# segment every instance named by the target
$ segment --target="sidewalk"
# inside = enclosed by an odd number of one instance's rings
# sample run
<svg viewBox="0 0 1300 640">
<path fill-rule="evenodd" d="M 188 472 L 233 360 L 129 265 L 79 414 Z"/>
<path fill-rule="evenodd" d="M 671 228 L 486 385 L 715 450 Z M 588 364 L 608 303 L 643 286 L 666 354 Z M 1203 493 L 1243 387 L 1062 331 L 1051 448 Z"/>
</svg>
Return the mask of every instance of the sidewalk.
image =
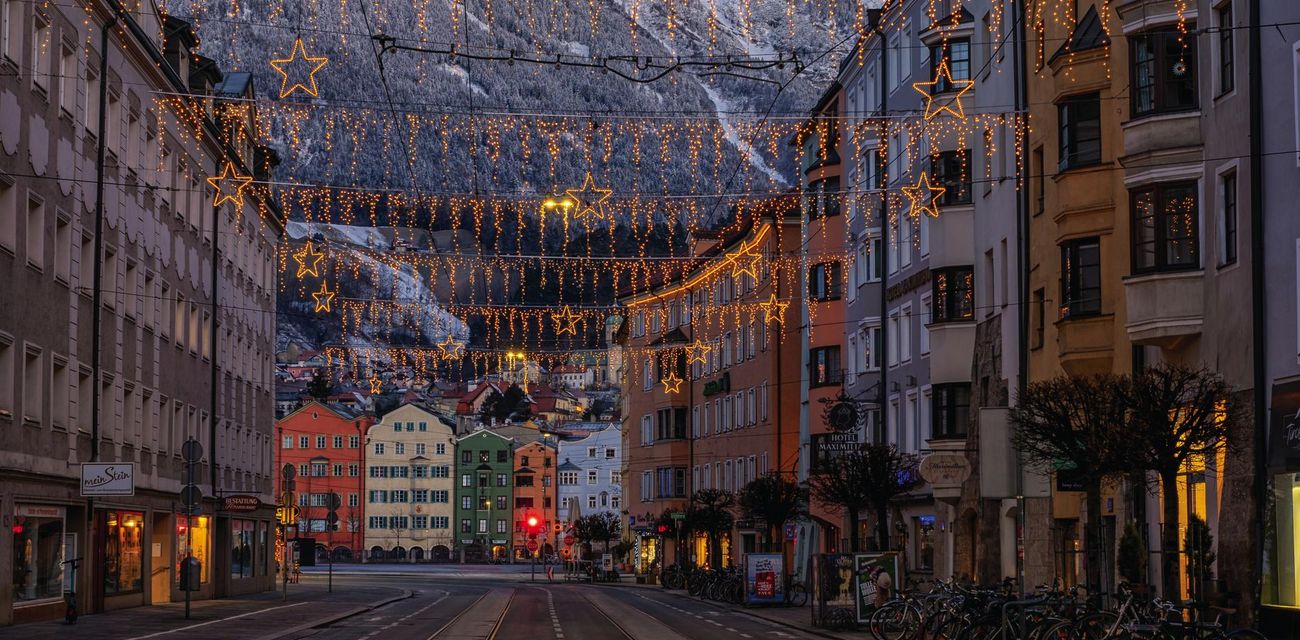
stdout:
<svg viewBox="0 0 1300 640">
<path fill-rule="evenodd" d="M 617 583 L 598 583 L 613 586 L 652 589 L 671 596 L 749 616 L 806 633 L 836 640 L 859 640 L 868 635 L 863 629 L 856 632 L 833 631 L 812 626 L 810 606 L 799 607 L 765 606 L 744 607 L 692 597 L 683 590 L 667 590 L 658 585 L 638 584 L 633 580 L 621 580 Z"/>
<path fill-rule="evenodd" d="M 281 591 L 259 593 L 224 599 L 196 601 L 191 604 L 191 619 L 184 619 L 184 602 L 130 608 L 80 617 L 75 625 L 66 625 L 61 620 L 0 627 L 0 640 L 61 640 L 71 637 L 93 637 L 99 640 L 143 640 L 147 639 L 222 640 L 233 638 L 248 640 L 272 640 L 358 614 L 410 596 L 410 591 L 396 588 L 351 586 L 328 594 L 324 582 L 290 583 L 288 601 L 283 600 Z"/>
</svg>

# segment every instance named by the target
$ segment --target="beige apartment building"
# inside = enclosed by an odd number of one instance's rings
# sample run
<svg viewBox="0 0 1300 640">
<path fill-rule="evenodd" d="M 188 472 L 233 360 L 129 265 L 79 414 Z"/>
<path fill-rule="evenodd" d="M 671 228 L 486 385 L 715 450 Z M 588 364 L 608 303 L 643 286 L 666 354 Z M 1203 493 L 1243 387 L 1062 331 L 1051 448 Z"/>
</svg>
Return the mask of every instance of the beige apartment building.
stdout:
<svg viewBox="0 0 1300 640">
<path fill-rule="evenodd" d="M 454 479 L 452 470 L 455 464 L 454 425 L 444 421 L 432 410 L 417 404 L 406 404 L 385 415 L 367 430 L 364 463 L 365 509 L 363 557 L 366 562 L 396 561 L 403 562 L 448 561 L 454 546 L 452 527 Z"/>
</svg>

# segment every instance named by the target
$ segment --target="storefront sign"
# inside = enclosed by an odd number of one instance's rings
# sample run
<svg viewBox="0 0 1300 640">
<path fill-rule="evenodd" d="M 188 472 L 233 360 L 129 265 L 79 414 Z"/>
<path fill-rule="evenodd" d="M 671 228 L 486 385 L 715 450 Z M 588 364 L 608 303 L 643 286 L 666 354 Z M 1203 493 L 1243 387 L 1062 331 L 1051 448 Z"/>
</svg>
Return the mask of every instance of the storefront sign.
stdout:
<svg viewBox="0 0 1300 640">
<path fill-rule="evenodd" d="M 134 479 L 134 463 L 83 463 L 81 470 L 81 496 L 131 496 L 135 494 Z"/>
<path fill-rule="evenodd" d="M 52 518 L 63 518 L 65 515 L 65 508 L 61 506 L 35 505 L 26 504 L 17 504 L 15 507 L 15 515 L 21 517 Z"/>
<path fill-rule="evenodd" d="M 783 556 L 779 554 L 763 554 L 753 553 L 745 555 L 745 603 L 750 604 L 781 603 L 784 599 L 784 585 Z"/>
<path fill-rule="evenodd" d="M 247 513 L 255 511 L 261 506 L 260 500 L 256 495 L 227 495 L 222 498 L 221 510 L 225 512 L 234 513 Z"/>
<path fill-rule="evenodd" d="M 933 486 L 950 486 L 959 485 L 969 478 L 971 473 L 971 464 L 963 453 L 951 452 L 936 452 L 925 456 L 919 463 L 919 473 L 924 480 Z"/>
<path fill-rule="evenodd" d="M 813 436 L 816 443 L 816 450 L 824 454 L 846 453 L 859 450 L 862 444 L 858 439 L 857 432 L 841 432 L 839 433 L 817 434 Z"/>
<path fill-rule="evenodd" d="M 884 604 L 894 595 L 895 585 L 902 584 L 901 565 L 899 555 L 894 551 L 884 553 L 860 553 L 854 555 L 854 578 L 857 619 L 858 623 L 866 623 L 874 609 Z"/>
</svg>

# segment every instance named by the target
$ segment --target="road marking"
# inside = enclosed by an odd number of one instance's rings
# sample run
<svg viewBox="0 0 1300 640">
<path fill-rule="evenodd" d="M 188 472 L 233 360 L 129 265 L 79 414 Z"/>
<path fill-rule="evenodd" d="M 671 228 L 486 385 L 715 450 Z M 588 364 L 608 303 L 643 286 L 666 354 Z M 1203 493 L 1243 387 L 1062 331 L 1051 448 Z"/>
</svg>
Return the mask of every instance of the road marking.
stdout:
<svg viewBox="0 0 1300 640">
<path fill-rule="evenodd" d="M 744 638 L 752 638 L 752 637 L 749 633 L 740 632 L 739 635 Z"/>
<path fill-rule="evenodd" d="M 438 604 L 451 595 L 446 591 L 438 590 L 443 593 L 443 596 L 423 607 L 404 616 L 403 616 L 384 626 L 374 630 L 358 639 L 365 640 L 374 636 L 382 632 L 393 628 L 419 614 Z M 382 619 L 382 617 L 376 617 L 367 621 L 376 621 Z"/>
<path fill-rule="evenodd" d="M 305 602 L 300 602 L 292 604 L 278 606 L 265 609 L 261 609 L 223 618 L 208 621 L 174 629 L 154 633 L 135 637 L 127 640 L 142 640 L 196 628 L 227 621 L 241 618 L 261 613 L 300 606 L 309 603 Z"/>
</svg>

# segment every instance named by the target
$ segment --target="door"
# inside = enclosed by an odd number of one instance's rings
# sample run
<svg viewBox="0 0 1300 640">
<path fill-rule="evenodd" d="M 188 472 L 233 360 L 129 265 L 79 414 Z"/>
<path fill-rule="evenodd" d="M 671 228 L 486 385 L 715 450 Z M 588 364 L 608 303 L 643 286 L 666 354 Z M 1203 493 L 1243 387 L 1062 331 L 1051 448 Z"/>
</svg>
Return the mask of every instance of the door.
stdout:
<svg viewBox="0 0 1300 640">
<path fill-rule="evenodd" d="M 150 604 L 158 604 L 170 602 L 173 581 L 172 576 L 173 554 L 171 546 L 175 537 L 172 532 L 174 517 L 169 513 L 155 513 L 151 534 L 150 557 L 151 576 L 150 583 Z"/>
</svg>

